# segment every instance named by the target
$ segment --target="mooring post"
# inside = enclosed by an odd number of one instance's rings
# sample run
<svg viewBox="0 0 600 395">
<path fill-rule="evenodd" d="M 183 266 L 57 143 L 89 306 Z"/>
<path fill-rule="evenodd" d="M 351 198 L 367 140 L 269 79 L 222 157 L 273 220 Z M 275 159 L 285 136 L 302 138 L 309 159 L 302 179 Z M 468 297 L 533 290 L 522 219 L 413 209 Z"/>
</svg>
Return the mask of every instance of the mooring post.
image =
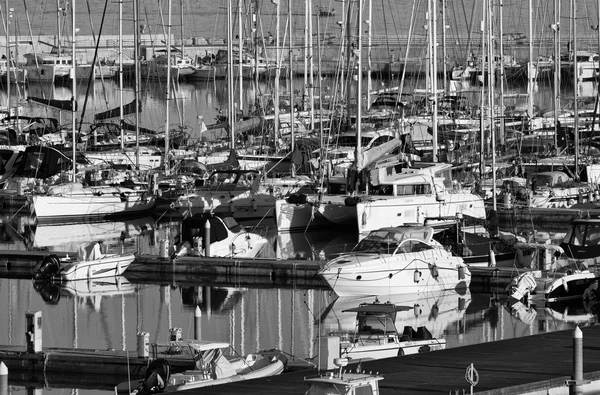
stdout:
<svg viewBox="0 0 600 395">
<path fill-rule="evenodd" d="M 579 395 L 583 395 L 583 335 L 581 329 L 578 327 L 576 327 L 573 332 L 573 373 L 570 388 L 570 394 Z"/>
<path fill-rule="evenodd" d="M 0 361 L 0 395 L 8 395 L 8 369 L 4 362 Z"/>
<path fill-rule="evenodd" d="M 194 315 L 194 324 L 195 322 L 194 329 L 194 336 L 195 340 L 201 340 L 201 317 L 202 315 L 201 310 L 199 306 L 196 306 L 195 312 Z"/>
<path fill-rule="evenodd" d="M 204 239 L 203 237 L 204 243 L 204 254 L 206 257 L 210 257 L 210 246 L 211 240 L 210 236 L 211 230 L 211 226 L 209 220 L 206 220 L 205 224 L 204 235 Z"/>
</svg>

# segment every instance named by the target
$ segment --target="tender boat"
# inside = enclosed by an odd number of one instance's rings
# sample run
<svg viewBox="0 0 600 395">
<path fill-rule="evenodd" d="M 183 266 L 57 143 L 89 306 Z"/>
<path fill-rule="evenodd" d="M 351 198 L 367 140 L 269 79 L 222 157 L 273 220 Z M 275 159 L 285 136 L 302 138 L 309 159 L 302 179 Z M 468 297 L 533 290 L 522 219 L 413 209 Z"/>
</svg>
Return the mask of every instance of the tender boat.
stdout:
<svg viewBox="0 0 600 395">
<path fill-rule="evenodd" d="M 413 310 L 413 306 L 400 306 L 390 303 L 362 303 L 358 307 L 345 310 L 342 312 L 356 312 L 356 327 L 354 333 L 341 334 L 340 346 L 341 350 L 340 355 L 347 358 L 364 360 L 385 358 L 419 353 L 442 349 L 446 347 L 446 339 L 435 339 L 425 327 L 419 327 L 416 331 L 410 326 L 405 326 L 403 333 L 399 333 L 396 327 L 396 315 L 398 311 Z"/>
<path fill-rule="evenodd" d="M 308 384 L 308 388 L 304 395 L 327 395 L 331 394 L 350 395 L 368 394 L 375 395 L 380 395 L 378 382 L 384 378 L 382 376 L 363 373 L 359 368 L 348 371 L 343 371 L 343 368 L 347 366 L 349 362 L 347 358 L 335 358 L 334 363 L 340 370 L 325 373 L 325 374 L 313 377 L 305 377 L 304 381 Z"/>
<path fill-rule="evenodd" d="M 118 277 L 125 271 L 135 258 L 135 254 L 107 254 L 101 252 L 99 243 L 89 242 L 81 245 L 78 254 L 78 258 L 60 258 L 54 254 L 46 255 L 34 273 L 34 280 L 50 280 L 59 279 L 63 281 L 89 280 L 110 277 Z"/>
<path fill-rule="evenodd" d="M 338 296 L 359 296 L 408 293 L 417 294 L 441 290 L 468 288 L 471 277 L 470 271 L 462 258 L 455 256 L 432 238 L 434 231 L 431 226 L 403 226 L 384 228 L 372 232 L 364 239 L 360 241 L 351 253 L 345 254 L 328 262 L 318 272 Z"/>
<path fill-rule="evenodd" d="M 269 352 L 261 353 L 251 353 L 244 357 L 225 356 L 225 351 L 231 348 L 230 343 L 196 340 L 176 340 L 161 345 L 153 344 L 153 352 L 156 356 L 160 347 L 165 355 L 182 354 L 188 349 L 195 366 L 194 370 L 187 370 L 180 373 L 170 373 L 170 367 L 167 359 L 157 358 L 148 366 L 144 380 L 137 382 L 125 382 L 117 385 L 116 392 L 140 395 L 151 394 L 161 392 L 173 392 L 186 390 L 275 375 L 282 373 L 288 360 L 282 354 Z"/>
</svg>

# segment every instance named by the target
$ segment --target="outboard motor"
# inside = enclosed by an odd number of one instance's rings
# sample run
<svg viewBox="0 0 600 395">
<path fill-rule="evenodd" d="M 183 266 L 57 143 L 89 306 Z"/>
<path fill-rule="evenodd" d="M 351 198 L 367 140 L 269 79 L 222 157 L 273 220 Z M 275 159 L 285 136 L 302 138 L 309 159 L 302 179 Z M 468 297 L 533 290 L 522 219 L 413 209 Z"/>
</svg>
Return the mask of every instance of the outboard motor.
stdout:
<svg viewBox="0 0 600 395">
<path fill-rule="evenodd" d="M 150 363 L 146 371 L 145 379 L 141 381 L 137 388 L 131 393 L 138 395 L 145 395 L 159 393 L 163 391 L 167 384 L 170 376 L 170 366 L 167 360 L 162 358 L 159 358 Z"/>
<path fill-rule="evenodd" d="M 58 256 L 54 254 L 50 254 L 45 256 L 42 261 L 38 269 L 34 273 L 34 280 L 50 280 L 59 273 L 60 267 L 60 260 Z"/>
</svg>

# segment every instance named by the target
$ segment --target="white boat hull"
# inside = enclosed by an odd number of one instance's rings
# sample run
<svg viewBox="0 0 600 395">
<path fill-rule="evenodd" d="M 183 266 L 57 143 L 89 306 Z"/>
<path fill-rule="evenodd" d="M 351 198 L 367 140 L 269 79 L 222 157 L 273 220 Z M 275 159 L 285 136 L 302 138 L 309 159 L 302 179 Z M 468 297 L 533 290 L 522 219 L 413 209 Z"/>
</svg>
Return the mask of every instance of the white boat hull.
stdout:
<svg viewBox="0 0 600 395">
<path fill-rule="evenodd" d="M 392 197 L 379 199 L 371 199 L 360 202 L 356 205 L 356 216 L 358 223 L 359 234 L 365 235 L 374 230 L 390 226 L 398 226 L 408 224 L 424 224 L 427 218 L 454 217 L 459 213 L 465 216 L 482 219 L 486 218 L 485 206 L 481 197 L 468 193 L 450 193 L 444 195 L 445 200 L 439 202 L 434 194 Z"/>
<path fill-rule="evenodd" d="M 341 341 L 341 357 L 346 357 L 352 359 L 359 359 L 364 360 L 388 358 L 397 356 L 408 355 L 444 349 L 446 348 L 446 343 L 445 339 L 414 340 L 395 342 L 388 342 L 388 337 L 383 336 L 379 339 L 375 340 L 360 338 L 360 344 L 346 343 Z"/>
<path fill-rule="evenodd" d="M 154 206 L 154 197 L 148 193 L 144 194 L 138 191 L 126 190 L 118 192 L 113 188 L 108 189 L 100 188 L 90 188 L 82 190 L 76 190 L 71 193 L 65 193 L 61 195 L 33 195 L 33 209 L 39 222 L 69 222 L 91 220 L 100 220 L 112 217 L 143 214 Z"/>
<path fill-rule="evenodd" d="M 466 289 L 470 285 L 471 273 L 460 257 L 447 257 L 435 258 L 436 251 L 423 251 L 412 253 L 403 254 L 402 258 L 388 257 L 382 255 L 378 257 L 371 254 L 357 254 L 343 255 L 327 264 L 319 273 L 339 297 L 348 297 L 371 296 L 393 294 L 413 294 L 417 295 L 440 291 Z"/>
<path fill-rule="evenodd" d="M 69 281 L 88 280 L 111 277 L 118 277 L 125 271 L 135 258 L 134 254 L 130 254 L 126 255 L 107 255 L 101 258 L 90 261 L 78 261 L 66 266 L 60 273 L 60 276 L 63 281 Z"/>
</svg>

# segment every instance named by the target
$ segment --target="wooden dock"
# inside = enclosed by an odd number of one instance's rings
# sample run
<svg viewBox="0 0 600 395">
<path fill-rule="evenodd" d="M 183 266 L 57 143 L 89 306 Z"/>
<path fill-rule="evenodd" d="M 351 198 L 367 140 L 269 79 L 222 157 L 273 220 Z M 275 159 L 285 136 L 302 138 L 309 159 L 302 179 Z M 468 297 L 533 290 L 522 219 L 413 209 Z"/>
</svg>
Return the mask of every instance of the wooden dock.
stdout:
<svg viewBox="0 0 600 395">
<path fill-rule="evenodd" d="M 467 368 L 472 362 L 479 376 L 479 382 L 475 389 L 475 393 L 490 395 L 519 393 L 553 387 L 564 387 L 565 380 L 570 378 L 573 366 L 572 345 L 572 330 L 568 330 L 494 342 L 361 363 L 362 370 L 383 375 L 384 380 L 380 382 L 381 395 L 448 394 L 456 390 L 470 390 L 464 377 Z M 51 379 L 55 384 L 71 388 L 80 381 L 75 376 L 103 373 L 103 378 L 91 387 L 98 389 L 109 390 L 126 376 L 129 365 L 133 379 L 143 376 L 148 360 L 130 354 L 128 360 L 125 351 L 69 349 L 46 349 L 38 354 L 26 353 L 25 347 L 0 346 L 0 359 L 9 367 L 9 380 L 24 380 L 26 376 L 31 382 L 35 382 L 35 377 L 56 377 L 59 373 L 61 378 Z M 316 369 L 302 369 L 278 376 L 244 382 L 238 382 L 186 391 L 188 395 L 199 394 L 231 395 L 248 394 L 305 394 L 304 377 L 317 374 Z M 583 359 L 584 379 L 595 381 L 597 394 L 600 389 L 600 347 L 600 326 L 583 327 Z M 175 370 L 182 367 L 176 355 L 169 359 Z M 357 365 L 350 365 L 347 369 L 355 370 Z"/>
<path fill-rule="evenodd" d="M 244 282 L 248 283 L 248 278 L 255 278 L 250 282 L 263 284 L 267 282 L 273 285 L 317 285 L 323 282 L 317 274 L 320 262 L 311 260 L 286 260 L 270 258 L 258 258 L 254 259 L 246 258 L 226 258 L 191 256 L 184 256 L 171 259 L 153 255 L 139 255 L 126 271 L 128 278 L 140 276 L 145 277 L 160 277 L 174 274 L 192 277 L 211 276 L 225 282 L 237 283 Z"/>
</svg>

